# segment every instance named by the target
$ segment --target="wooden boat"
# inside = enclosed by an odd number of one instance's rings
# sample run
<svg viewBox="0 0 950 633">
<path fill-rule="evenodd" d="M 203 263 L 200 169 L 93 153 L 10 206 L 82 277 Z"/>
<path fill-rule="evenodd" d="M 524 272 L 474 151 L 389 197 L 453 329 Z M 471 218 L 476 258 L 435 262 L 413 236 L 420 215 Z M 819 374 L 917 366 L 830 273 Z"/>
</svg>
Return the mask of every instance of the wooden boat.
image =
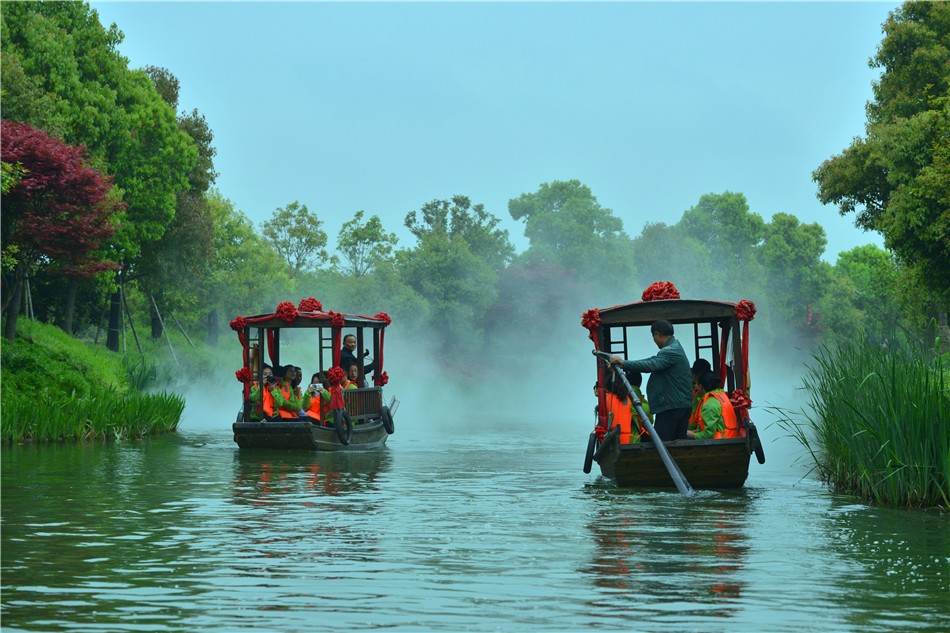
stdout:
<svg viewBox="0 0 950 633">
<path fill-rule="evenodd" d="M 303 449 L 321 451 L 352 451 L 378 449 L 384 446 L 390 434 L 394 433 L 393 417 L 399 402 L 393 398 L 388 405 L 384 404 L 383 388 L 388 381 L 388 374 L 383 369 L 385 329 L 392 320 L 383 311 L 372 317 L 324 311 L 319 301 L 311 297 L 301 301 L 298 307 L 289 302 L 280 303 L 274 313 L 235 318 L 230 325 L 237 333 L 243 349 L 244 366 L 235 373 L 239 381 L 243 383 L 243 404 L 232 427 L 235 442 L 242 448 Z M 339 383 L 331 385 L 331 392 L 338 394 L 339 400 L 334 396 L 335 425 L 327 426 L 307 418 L 254 419 L 255 404 L 250 399 L 251 385 L 263 383 L 264 354 L 273 367 L 281 365 L 281 333 L 289 337 L 288 330 L 305 330 L 308 368 L 314 373 L 318 371 L 336 371 L 338 376 L 342 371 L 339 367 L 342 340 L 345 335 L 355 335 L 358 350 L 363 350 L 365 345 L 371 348 L 374 361 L 373 386 L 352 389 L 341 389 Z M 367 380 L 361 365 L 359 380 Z M 329 410 L 325 406 L 321 418 L 326 420 Z"/>
<path fill-rule="evenodd" d="M 582 324 L 588 330 L 597 350 L 629 359 L 650 356 L 654 354 L 627 355 L 630 341 L 649 340 L 650 325 L 657 320 L 666 320 L 674 325 L 675 335 L 689 356 L 688 339 L 692 339 L 694 359 L 705 358 L 724 379 L 723 389 L 728 393 L 736 411 L 740 429 L 740 438 L 703 440 L 683 439 L 664 443 L 669 456 L 692 487 L 699 489 L 722 489 L 742 487 L 747 479 L 751 457 L 755 453 L 758 463 L 764 463 L 764 453 L 758 433 L 749 415 L 749 395 L 750 381 L 748 367 L 749 322 L 754 318 L 755 307 L 749 300 L 736 303 L 702 300 L 683 300 L 670 282 L 658 282 L 644 292 L 643 300 L 604 309 L 590 309 L 583 315 Z M 599 402 L 595 410 L 595 430 L 589 437 L 584 470 L 589 473 L 593 461 L 599 465 L 603 476 L 622 487 L 666 488 L 675 486 L 673 477 L 656 446 L 649 442 L 621 444 L 618 426 L 610 427 L 603 393 L 604 379 L 609 369 L 603 361 L 597 360 Z"/>
</svg>

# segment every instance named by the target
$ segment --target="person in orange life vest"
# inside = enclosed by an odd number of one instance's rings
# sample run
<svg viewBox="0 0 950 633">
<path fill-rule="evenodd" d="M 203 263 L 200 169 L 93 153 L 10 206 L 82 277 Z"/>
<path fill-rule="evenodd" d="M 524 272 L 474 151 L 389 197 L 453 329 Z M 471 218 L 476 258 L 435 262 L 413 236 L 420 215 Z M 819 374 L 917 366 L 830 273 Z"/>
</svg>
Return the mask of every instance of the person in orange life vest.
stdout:
<svg viewBox="0 0 950 633">
<path fill-rule="evenodd" d="M 279 417 L 283 419 L 293 419 L 299 417 L 299 412 L 303 407 L 303 397 L 300 393 L 298 388 L 295 390 L 292 383 L 296 377 L 296 367 L 289 365 L 285 367 L 276 369 L 275 373 L 277 377 L 282 379 L 278 387 L 272 391 L 273 400 L 278 410 Z"/>
<path fill-rule="evenodd" d="M 275 396 L 281 398 L 280 385 L 280 378 L 283 376 L 284 368 L 280 366 L 275 366 L 271 374 L 264 379 L 264 385 L 261 391 L 261 401 L 262 411 L 264 415 L 263 419 L 270 420 L 275 420 L 280 419 L 278 404 L 275 400 Z"/>
<path fill-rule="evenodd" d="M 697 418 L 697 429 L 686 432 L 689 437 L 695 439 L 718 439 L 739 437 L 736 414 L 727 394 L 720 386 L 722 381 L 718 373 L 714 372 L 707 372 L 700 377 L 700 387 L 701 401 Z"/>
<path fill-rule="evenodd" d="M 347 374 L 343 384 L 343 389 L 355 389 L 365 385 L 365 383 L 361 385 L 360 380 L 360 367 L 354 363 L 347 368 Z"/>
<path fill-rule="evenodd" d="M 261 401 L 262 399 L 262 393 L 266 390 L 262 390 L 259 384 L 255 381 L 250 389 L 249 400 L 254 405 L 249 415 L 251 420 L 258 421 L 264 418 L 263 406 Z M 262 369 L 263 379 L 265 383 L 273 376 L 273 370 L 269 365 L 264 364 Z"/>
<path fill-rule="evenodd" d="M 707 372 L 711 371 L 711 364 L 705 359 L 700 358 L 695 361 L 692 366 L 690 371 L 693 385 L 692 390 L 692 408 L 687 430 L 695 430 L 699 406 L 701 399 L 699 395 L 699 380 L 701 376 Z"/>
<path fill-rule="evenodd" d="M 321 423 L 323 416 L 321 405 L 322 402 L 329 402 L 329 383 L 323 371 L 313 374 L 305 395 L 306 416 L 312 419 L 316 423 Z"/>
<path fill-rule="evenodd" d="M 631 444 L 631 435 L 633 416 L 631 408 L 632 402 L 629 398 L 626 386 L 611 373 L 605 379 L 605 401 L 608 414 L 613 413 L 612 426 L 620 426 L 620 434 L 619 439 L 621 444 Z M 639 434 L 633 434 L 638 438 Z"/>
</svg>

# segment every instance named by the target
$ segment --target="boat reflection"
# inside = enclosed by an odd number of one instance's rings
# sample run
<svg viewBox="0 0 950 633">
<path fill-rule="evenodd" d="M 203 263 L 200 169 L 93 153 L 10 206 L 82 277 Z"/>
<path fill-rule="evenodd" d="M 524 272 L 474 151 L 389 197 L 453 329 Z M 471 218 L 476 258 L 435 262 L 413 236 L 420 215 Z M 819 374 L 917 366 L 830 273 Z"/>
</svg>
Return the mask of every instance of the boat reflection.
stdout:
<svg viewBox="0 0 950 633">
<path fill-rule="evenodd" d="M 663 493 L 609 489 L 593 487 L 587 489 L 598 505 L 593 521 L 587 526 L 596 545 L 590 565 L 580 570 L 591 577 L 594 585 L 608 591 L 610 599 L 595 605 L 603 615 L 626 615 L 654 610 L 666 614 L 671 605 L 703 603 L 705 616 L 731 617 L 736 614 L 745 584 L 743 571 L 750 548 L 748 518 L 755 496 L 742 490 L 728 493 L 703 492 L 689 502 L 673 492 Z M 615 600 L 617 591 L 631 594 L 631 601 Z"/>
</svg>

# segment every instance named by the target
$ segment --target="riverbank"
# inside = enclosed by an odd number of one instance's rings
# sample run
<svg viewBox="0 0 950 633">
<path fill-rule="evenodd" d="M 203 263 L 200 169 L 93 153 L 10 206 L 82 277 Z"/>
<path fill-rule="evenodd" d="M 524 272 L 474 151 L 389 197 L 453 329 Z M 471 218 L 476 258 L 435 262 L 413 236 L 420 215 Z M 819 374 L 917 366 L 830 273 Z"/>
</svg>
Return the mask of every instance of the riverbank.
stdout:
<svg viewBox="0 0 950 633">
<path fill-rule="evenodd" d="M 809 452 L 820 477 L 837 491 L 855 495 L 875 503 L 906 507 L 938 507 L 946 512 L 950 507 L 950 360 L 929 350 L 905 349 L 894 351 L 871 345 L 854 345 L 831 350 L 824 348 L 816 353 L 804 381 L 804 389 L 810 396 L 809 408 L 795 415 L 779 410 L 784 426 Z"/>
<path fill-rule="evenodd" d="M 3 418 L 0 440 L 4 443 L 106 440 L 140 437 L 175 431 L 180 421 L 185 403 L 176 393 L 145 391 L 155 376 L 154 364 L 141 356 L 124 356 L 73 338 L 56 327 L 29 320 L 20 320 L 17 325 L 18 337 L 15 341 L 4 340 L 0 349 L 0 406 Z"/>
</svg>

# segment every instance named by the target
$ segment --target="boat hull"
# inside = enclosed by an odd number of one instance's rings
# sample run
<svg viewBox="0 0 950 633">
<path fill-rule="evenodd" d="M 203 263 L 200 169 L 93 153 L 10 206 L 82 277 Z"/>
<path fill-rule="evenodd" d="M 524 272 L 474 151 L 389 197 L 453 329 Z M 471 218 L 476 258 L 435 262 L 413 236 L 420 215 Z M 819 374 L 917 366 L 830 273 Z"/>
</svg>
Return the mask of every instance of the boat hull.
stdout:
<svg viewBox="0 0 950 633">
<path fill-rule="evenodd" d="M 270 448 L 324 451 L 358 451 L 378 449 L 384 446 L 389 435 L 386 431 L 381 420 L 377 419 L 366 423 L 355 425 L 351 442 L 345 446 L 340 440 L 334 428 L 315 425 L 305 420 L 293 420 L 250 422 L 235 422 L 232 426 L 235 441 L 240 448 Z"/>
<path fill-rule="evenodd" d="M 746 438 L 713 440 L 679 440 L 665 443 L 671 457 L 692 487 L 696 489 L 725 489 L 742 487 L 747 479 L 752 450 L 750 443 Z M 603 476 L 621 487 L 672 488 L 674 483 L 656 447 L 649 443 L 629 444 L 621 445 L 615 435 L 608 435 L 604 444 L 598 447 L 593 458 L 599 464 Z"/>
</svg>

